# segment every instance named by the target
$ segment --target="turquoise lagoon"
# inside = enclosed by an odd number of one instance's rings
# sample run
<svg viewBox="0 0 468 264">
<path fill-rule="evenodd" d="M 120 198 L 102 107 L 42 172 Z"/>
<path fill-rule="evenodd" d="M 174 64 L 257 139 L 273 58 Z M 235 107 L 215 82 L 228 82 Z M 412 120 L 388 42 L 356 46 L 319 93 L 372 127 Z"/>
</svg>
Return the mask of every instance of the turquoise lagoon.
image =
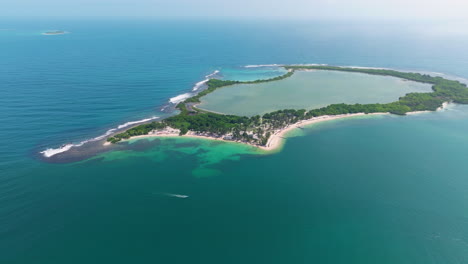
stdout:
<svg viewBox="0 0 468 264">
<path fill-rule="evenodd" d="M 397 101 L 399 97 L 411 92 L 432 92 L 431 85 L 409 81 L 393 77 L 344 72 L 316 70 L 318 71 L 296 71 L 293 76 L 279 81 L 254 84 L 239 84 L 219 89 L 201 98 L 200 108 L 221 113 L 252 116 L 283 109 L 315 109 L 335 103 L 345 103 L 350 104 L 359 103 L 363 104 L 370 103 L 386 103 Z"/>
</svg>

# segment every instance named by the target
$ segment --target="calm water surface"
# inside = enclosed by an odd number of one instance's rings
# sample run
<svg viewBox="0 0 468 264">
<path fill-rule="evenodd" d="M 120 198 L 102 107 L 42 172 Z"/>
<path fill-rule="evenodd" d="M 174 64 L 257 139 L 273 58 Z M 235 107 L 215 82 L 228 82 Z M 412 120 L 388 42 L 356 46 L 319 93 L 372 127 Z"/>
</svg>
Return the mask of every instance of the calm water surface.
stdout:
<svg viewBox="0 0 468 264">
<path fill-rule="evenodd" d="M 208 74 L 220 69 L 225 79 L 246 79 L 279 75 L 276 70 L 245 71 L 244 65 L 261 64 L 327 63 L 337 65 L 353 65 L 439 72 L 468 78 L 468 37 L 446 30 L 427 30 L 458 25 L 404 25 L 388 23 L 372 23 L 240 21 L 74 20 L 2 20 L 0 28 L 15 29 L 0 32 L 0 224 L 0 263 L 336 263 L 465 263 L 468 258 L 468 166 L 468 106 L 452 106 L 446 111 L 403 117 L 388 116 L 335 121 L 292 132 L 281 153 L 267 155 L 244 145 L 186 139 L 142 140 L 129 143 L 126 150 L 106 153 L 78 163 L 60 164 L 43 163 L 36 159 L 38 151 L 68 142 L 80 142 L 126 122 L 166 114 L 159 110 L 173 97 L 188 92 Z M 66 30 L 72 34 L 44 37 L 40 32 L 53 29 Z"/>
<path fill-rule="evenodd" d="M 360 103 L 387 103 L 397 101 L 399 97 L 411 92 L 432 92 L 431 85 L 404 80 L 392 77 L 333 71 L 296 71 L 293 76 L 276 82 L 270 82 L 255 84 L 240 84 L 228 87 L 228 89 L 220 89 L 202 98 L 200 108 L 222 113 L 251 116 L 283 109 L 315 109 L 335 103 L 345 103 L 349 104 Z"/>
</svg>

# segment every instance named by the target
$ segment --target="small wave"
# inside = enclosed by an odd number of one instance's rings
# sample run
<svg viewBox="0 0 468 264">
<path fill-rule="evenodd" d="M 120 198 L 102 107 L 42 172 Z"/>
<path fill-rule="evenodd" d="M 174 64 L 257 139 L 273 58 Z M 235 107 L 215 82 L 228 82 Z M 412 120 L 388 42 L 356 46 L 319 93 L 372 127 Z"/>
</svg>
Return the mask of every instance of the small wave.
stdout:
<svg viewBox="0 0 468 264">
<path fill-rule="evenodd" d="M 118 130 L 122 129 L 135 124 L 147 122 L 156 119 L 160 118 L 158 117 L 152 116 L 154 117 L 143 119 L 141 120 L 128 122 L 118 126 L 119 127 L 110 129 L 104 134 L 94 138 L 85 140 L 80 142 L 80 143 L 75 144 L 69 143 L 70 144 L 65 144 L 58 148 L 50 148 L 40 152 L 44 157 L 48 158 L 60 153 L 66 152 L 67 151 L 74 147 L 78 147 L 82 146 L 86 143 L 101 140 L 105 138 Z"/>
</svg>

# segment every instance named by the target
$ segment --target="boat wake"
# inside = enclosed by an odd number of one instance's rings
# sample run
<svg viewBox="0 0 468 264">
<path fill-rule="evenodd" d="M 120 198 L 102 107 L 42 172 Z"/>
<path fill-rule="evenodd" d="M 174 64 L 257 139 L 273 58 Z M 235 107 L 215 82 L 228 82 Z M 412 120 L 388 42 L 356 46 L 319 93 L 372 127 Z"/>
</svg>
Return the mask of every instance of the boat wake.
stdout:
<svg viewBox="0 0 468 264">
<path fill-rule="evenodd" d="M 159 192 L 155 192 L 151 194 L 153 195 L 157 195 L 171 197 L 183 199 L 185 199 L 189 197 L 188 195 L 180 194 L 171 193 Z"/>
<path fill-rule="evenodd" d="M 44 157 L 49 158 L 57 154 L 65 152 L 69 150 L 74 147 L 79 147 L 89 142 L 98 141 L 103 139 L 115 132 L 117 131 L 136 124 L 147 122 L 153 120 L 160 118 L 158 117 L 153 116 L 153 117 L 140 120 L 136 121 L 131 121 L 118 126 L 118 127 L 107 130 L 105 134 L 99 136 L 94 138 L 85 140 L 75 144 L 71 143 L 62 145 L 58 148 L 49 148 L 45 150 L 40 152 Z"/>
<path fill-rule="evenodd" d="M 179 198 L 184 199 L 190 197 L 187 195 L 179 194 L 165 193 L 164 195 L 171 197 Z"/>
</svg>

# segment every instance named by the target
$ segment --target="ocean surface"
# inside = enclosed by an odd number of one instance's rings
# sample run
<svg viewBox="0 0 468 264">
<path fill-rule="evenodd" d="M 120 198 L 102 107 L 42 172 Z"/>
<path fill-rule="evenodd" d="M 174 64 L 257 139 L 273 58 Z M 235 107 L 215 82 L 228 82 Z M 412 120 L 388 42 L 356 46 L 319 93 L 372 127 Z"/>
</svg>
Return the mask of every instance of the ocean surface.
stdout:
<svg viewBox="0 0 468 264">
<path fill-rule="evenodd" d="M 319 71 L 296 71 L 293 76 L 279 81 L 253 84 L 239 84 L 231 86 L 227 89 L 219 89 L 201 98 L 200 108 L 216 112 L 230 114 L 252 116 L 284 109 L 315 109 L 338 103 L 354 104 L 387 103 L 398 101 L 399 97 L 412 92 L 432 92 L 432 85 L 420 83 L 387 76 L 381 76 L 357 73 L 317 70 Z"/>
<path fill-rule="evenodd" d="M 243 67 L 248 65 L 318 63 L 347 66 L 380 67 L 429 72 L 463 79 L 468 77 L 468 33 L 458 24 L 303 21 L 176 21 L 143 19 L 111 20 L 69 19 L 9 20 L 2 18 L 0 22 L 0 185 L 0 263 L 360 263 L 468 263 L 468 106 L 451 105 L 444 111 L 406 116 L 377 116 L 326 122 L 290 133 L 282 151 L 269 155 L 246 145 L 180 138 L 131 141 L 125 149 L 103 153 L 81 162 L 58 164 L 44 162 L 39 152 L 68 143 L 75 144 L 101 136 L 111 129 L 139 120 L 162 117 L 172 114 L 166 107 L 179 96 L 193 92 L 211 73 L 226 79 L 252 80 L 280 75 L 282 71 L 272 67 Z M 40 35 L 47 30 L 66 30 L 69 34 L 53 36 Z"/>
</svg>

